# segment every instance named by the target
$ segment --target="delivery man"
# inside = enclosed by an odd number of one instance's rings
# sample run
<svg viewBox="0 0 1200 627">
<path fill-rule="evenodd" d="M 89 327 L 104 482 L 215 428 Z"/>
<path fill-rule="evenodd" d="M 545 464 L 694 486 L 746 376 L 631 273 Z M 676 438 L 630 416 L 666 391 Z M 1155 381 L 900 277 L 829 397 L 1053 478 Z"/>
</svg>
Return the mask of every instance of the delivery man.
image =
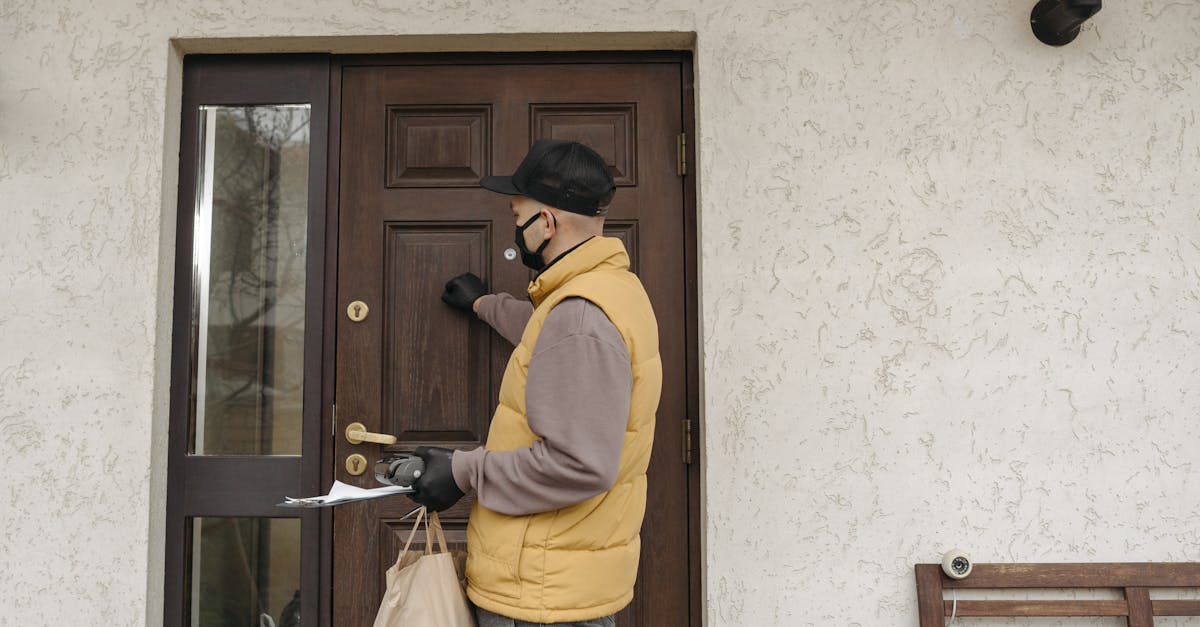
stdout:
<svg viewBox="0 0 1200 627">
<path fill-rule="evenodd" d="M 528 301 L 503 293 L 490 295 L 479 277 L 465 273 L 448 281 L 442 298 L 447 304 L 477 315 L 516 347 L 507 365 L 485 447 L 465 452 L 427 446 L 416 449 L 427 468 L 415 485 L 414 500 L 434 510 L 443 511 L 473 489 L 476 499 L 468 525 L 467 594 L 476 607 L 479 627 L 522 627 L 546 624 L 598 627 L 614 625 L 614 614 L 631 602 L 640 554 L 640 531 L 646 504 L 647 472 L 662 381 L 656 320 L 642 283 L 629 269 L 629 258 L 621 240 L 602 236 L 605 211 L 616 189 L 604 159 L 580 142 L 538 140 L 512 176 L 488 176 L 479 182 L 485 188 L 508 196 L 516 227 L 515 240 L 524 264 L 539 273 L 528 287 Z"/>
</svg>

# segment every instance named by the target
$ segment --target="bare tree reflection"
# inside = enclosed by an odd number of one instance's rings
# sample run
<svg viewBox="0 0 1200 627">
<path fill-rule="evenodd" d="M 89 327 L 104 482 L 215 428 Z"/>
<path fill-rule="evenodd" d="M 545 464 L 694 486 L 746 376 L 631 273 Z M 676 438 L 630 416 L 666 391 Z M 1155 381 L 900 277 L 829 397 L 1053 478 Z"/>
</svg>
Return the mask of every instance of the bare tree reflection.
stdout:
<svg viewBox="0 0 1200 627">
<path fill-rule="evenodd" d="M 298 376 L 300 359 L 280 361 L 303 343 L 304 286 L 309 110 L 301 107 L 243 107 L 218 110 L 214 159 L 208 327 L 208 384 L 205 392 L 205 450 L 229 454 L 271 454 L 277 434 L 276 419 L 298 418 L 302 376 Z"/>
<path fill-rule="evenodd" d="M 212 186 L 209 241 L 196 241 L 196 246 L 207 246 L 206 286 L 207 314 L 193 322 L 204 330 L 204 361 L 195 365 L 205 373 L 203 389 L 197 390 L 194 426 L 197 452 L 212 455 L 299 454 L 301 445 L 309 138 L 309 107 L 303 106 L 205 107 L 204 115 L 213 139 L 204 145 L 211 158 L 211 170 L 199 173 Z M 192 577 L 198 577 L 191 624 L 260 626 L 279 623 L 284 607 L 295 598 L 299 584 L 299 522 L 255 518 L 198 519 L 193 529 L 199 540 Z"/>
</svg>

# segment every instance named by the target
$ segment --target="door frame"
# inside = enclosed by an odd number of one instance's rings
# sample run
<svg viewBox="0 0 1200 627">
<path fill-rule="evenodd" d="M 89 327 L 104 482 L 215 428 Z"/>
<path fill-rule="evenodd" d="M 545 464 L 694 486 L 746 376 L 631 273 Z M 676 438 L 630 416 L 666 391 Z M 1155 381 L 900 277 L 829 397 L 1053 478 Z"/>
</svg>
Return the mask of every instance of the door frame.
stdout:
<svg viewBox="0 0 1200 627">
<path fill-rule="evenodd" d="M 683 177 L 686 335 L 686 418 L 691 420 L 691 463 L 687 465 L 689 573 L 689 625 L 700 627 L 703 623 L 703 523 L 702 516 L 700 374 L 699 316 L 697 183 L 695 149 L 696 129 L 693 56 L 691 51 L 623 51 L 613 52 L 477 53 L 428 53 L 333 55 L 330 62 L 327 155 L 325 244 L 321 384 L 321 433 L 334 434 L 334 417 L 337 314 L 337 289 L 342 73 L 346 67 L 357 66 L 416 65 L 603 63 L 679 63 L 681 73 L 681 98 L 683 130 L 687 138 L 683 149 L 688 169 Z M 320 626 L 331 627 L 333 580 L 333 518 L 331 508 L 320 509 Z M 334 439 L 321 437 L 321 468 L 335 469 Z M 332 486 L 332 472 L 322 476 L 322 491 Z"/>
<path fill-rule="evenodd" d="M 326 292 L 322 267 L 327 262 L 319 231 L 328 220 L 325 183 L 328 128 L 328 54 L 281 54 L 277 55 L 188 55 L 183 64 L 177 193 L 169 403 L 163 593 L 163 624 L 183 624 L 188 593 L 183 587 L 191 565 L 188 552 L 193 530 L 191 520 L 197 517 L 295 518 L 301 522 L 301 545 L 323 541 L 327 529 L 312 510 L 286 515 L 272 505 L 278 494 L 314 494 L 321 480 L 323 439 L 315 416 L 322 401 L 316 386 L 304 386 L 301 454 L 276 456 L 190 455 L 191 438 L 190 425 L 194 354 L 192 327 L 194 308 L 193 252 L 196 245 L 193 219 L 199 146 L 197 108 L 202 105 L 261 105 L 309 102 L 311 108 L 305 279 L 305 296 Z M 327 323 L 322 318 L 323 302 L 306 297 L 303 376 L 306 382 L 322 372 L 322 355 L 314 350 Z M 315 556 L 301 554 L 301 590 L 317 585 L 324 563 Z M 326 609 L 307 595 L 301 600 L 303 616 L 319 615 Z M 258 485 L 248 485 L 244 476 L 267 477 Z"/>
</svg>

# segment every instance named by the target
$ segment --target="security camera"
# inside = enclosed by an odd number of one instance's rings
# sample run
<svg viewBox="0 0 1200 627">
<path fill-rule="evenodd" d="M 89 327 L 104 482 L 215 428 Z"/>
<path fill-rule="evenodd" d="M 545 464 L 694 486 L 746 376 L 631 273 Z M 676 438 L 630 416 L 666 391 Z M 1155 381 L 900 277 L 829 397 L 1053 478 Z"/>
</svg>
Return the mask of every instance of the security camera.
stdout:
<svg viewBox="0 0 1200 627">
<path fill-rule="evenodd" d="M 1031 11 L 1031 23 L 1034 35 L 1042 42 L 1054 46 L 1062 46 L 1074 40 L 1079 33 L 1081 25 L 1101 10 L 1102 0 L 1040 0 Z"/>
<path fill-rule="evenodd" d="M 970 574 L 973 567 L 973 564 L 969 556 L 963 551 L 959 549 L 953 549 L 944 555 L 941 565 L 943 572 L 949 577 L 953 579 L 964 579 Z"/>
</svg>

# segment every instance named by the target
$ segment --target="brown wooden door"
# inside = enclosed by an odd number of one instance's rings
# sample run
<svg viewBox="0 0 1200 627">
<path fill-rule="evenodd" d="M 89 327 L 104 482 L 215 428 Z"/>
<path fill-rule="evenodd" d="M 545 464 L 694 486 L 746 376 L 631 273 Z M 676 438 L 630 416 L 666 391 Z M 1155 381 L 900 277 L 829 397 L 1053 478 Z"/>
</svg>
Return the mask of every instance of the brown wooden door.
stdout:
<svg viewBox="0 0 1200 627">
<path fill-rule="evenodd" d="M 680 63 L 657 62 L 367 66 L 345 67 L 342 74 L 337 309 L 335 477 L 366 488 L 375 484 L 370 472 L 356 478 L 345 470 L 346 457 L 358 452 L 372 462 L 387 451 L 409 450 L 421 444 L 473 449 L 484 442 L 510 346 L 487 326 L 440 303 L 441 286 L 450 277 L 469 270 L 483 277 L 491 289 L 523 296 L 531 274 L 512 254 L 514 224 L 506 198 L 477 187 L 480 176 L 511 173 L 534 140 L 544 137 L 575 139 L 589 144 L 608 159 L 619 187 L 607 221 L 606 232 L 623 239 L 651 298 L 660 325 L 664 386 L 649 477 L 649 500 L 644 528 L 641 571 L 633 604 L 618 617 L 622 627 L 688 625 L 689 540 L 687 472 L 680 453 L 686 407 L 684 182 L 677 172 L 677 135 L 682 131 Z M 371 624 L 382 593 L 384 572 L 399 550 L 410 521 L 398 521 L 414 507 L 407 498 L 397 497 L 336 508 L 334 515 L 333 624 L 339 627 Z M 398 445 L 349 444 L 343 430 L 353 422 L 399 437 Z M 470 497 L 443 515 L 451 542 L 464 548 Z M 350 322 L 345 310 L 352 301 L 364 301 L 370 310 L 365 321 Z"/>
</svg>

